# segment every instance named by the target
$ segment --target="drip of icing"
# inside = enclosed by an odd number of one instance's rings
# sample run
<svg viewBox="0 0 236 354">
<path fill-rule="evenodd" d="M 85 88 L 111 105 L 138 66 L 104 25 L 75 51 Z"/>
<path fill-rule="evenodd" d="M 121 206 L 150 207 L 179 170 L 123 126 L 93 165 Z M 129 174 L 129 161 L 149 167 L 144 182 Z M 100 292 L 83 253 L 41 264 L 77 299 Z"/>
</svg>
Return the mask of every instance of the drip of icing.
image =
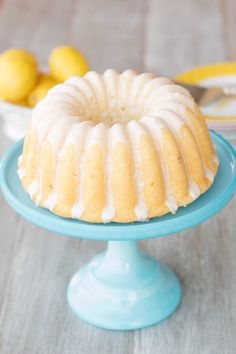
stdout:
<svg viewBox="0 0 236 354">
<path fill-rule="evenodd" d="M 51 193 L 49 197 L 45 200 L 44 205 L 47 208 L 51 211 L 53 211 L 57 203 L 57 195 L 55 191 Z"/>
<path fill-rule="evenodd" d="M 59 120 L 57 124 L 55 125 L 53 129 L 49 134 L 47 138 L 47 140 L 50 144 L 54 150 L 54 151 L 58 151 L 63 142 L 63 140 L 67 133 L 72 127 L 72 126 L 76 124 L 74 120 L 70 119 L 68 118 L 70 117 L 64 117 L 63 119 Z"/>
<path fill-rule="evenodd" d="M 115 209 L 113 205 L 109 205 L 109 200 L 108 203 L 107 207 L 104 208 L 102 212 L 102 219 L 103 223 L 107 223 L 111 221 L 115 214 Z"/>
<path fill-rule="evenodd" d="M 84 163 L 85 155 L 84 151 L 85 149 L 86 141 L 89 137 L 89 135 L 93 126 L 92 122 L 84 122 L 79 124 L 73 132 L 69 135 L 65 144 L 65 145 L 70 144 L 74 145 L 77 149 L 78 155 L 80 160 L 78 169 L 79 181 L 77 182 L 78 186 L 76 201 L 72 207 L 71 212 L 71 216 L 75 218 L 79 218 L 82 214 L 84 210 L 82 190 L 83 180 L 84 176 L 83 175 L 83 171 L 82 167 Z"/>
<path fill-rule="evenodd" d="M 82 214 L 84 211 L 84 206 L 82 202 L 80 202 L 78 203 L 73 205 L 72 209 L 71 210 L 71 214 L 72 218 L 80 218 Z M 82 197 L 82 195 L 80 198 L 81 201 Z"/>
<path fill-rule="evenodd" d="M 192 198 L 194 200 L 198 198 L 201 193 L 199 188 L 197 184 L 192 180 L 190 180 L 189 183 L 189 194 Z"/>
<path fill-rule="evenodd" d="M 115 215 L 115 209 L 113 201 L 112 186 L 112 164 L 111 147 L 111 143 L 113 140 L 113 131 L 111 127 L 110 132 L 108 129 L 108 136 L 107 138 L 108 142 L 107 146 L 106 167 L 106 178 L 107 182 L 106 187 L 106 197 L 107 203 L 105 207 L 102 211 L 102 220 L 105 224 L 106 223 L 111 221 Z"/>
<path fill-rule="evenodd" d="M 23 159 L 23 155 L 20 155 L 18 159 L 18 167 L 20 165 Z"/>
<path fill-rule="evenodd" d="M 107 157 L 107 163 L 105 167 L 107 171 L 107 175 L 111 178 L 111 158 L 107 148 L 108 130 L 108 126 L 104 123 L 100 123 L 91 129 L 91 133 L 88 138 L 85 145 L 85 153 L 92 145 L 97 144 L 102 148 L 104 157 L 104 161 Z M 102 211 L 102 218 L 103 222 L 109 222 L 112 218 L 114 215 L 115 209 L 114 211 L 111 187 L 111 186 L 109 178 L 107 184 L 105 188 L 106 193 L 107 205 Z"/>
<path fill-rule="evenodd" d="M 76 125 L 77 125 L 74 121 L 67 117 L 68 121 L 67 122 L 65 118 L 58 122 L 52 132 L 48 135 L 47 140 L 51 145 L 53 147 L 54 151 L 59 150 L 60 152 L 60 147 L 63 145 L 64 141 L 64 136 L 68 134 L 69 137 L 71 132 L 76 129 Z M 60 154 L 57 154 L 56 157 L 55 167 L 54 172 L 54 176 L 53 189 L 51 193 L 44 203 L 44 205 L 52 211 L 57 203 L 57 187 L 58 163 L 60 158 Z M 40 201 L 41 197 L 39 194 L 40 200 L 39 198 Z"/>
<path fill-rule="evenodd" d="M 167 196 L 165 203 L 173 215 L 174 213 L 175 215 L 176 210 L 177 212 L 178 206 L 174 197 L 172 196 Z"/>
<path fill-rule="evenodd" d="M 218 167 L 219 163 L 219 157 L 217 155 L 213 155 L 212 158 L 212 162 L 214 162 Z"/>
<path fill-rule="evenodd" d="M 129 144 L 128 143 L 127 140 L 127 136 L 125 135 L 123 126 L 121 124 L 117 123 L 113 125 L 111 129 L 112 132 L 111 147 L 113 149 L 115 145 L 119 142 L 125 145 Z"/>
<path fill-rule="evenodd" d="M 63 112 L 63 116 L 59 110 L 55 110 L 54 114 L 47 115 L 47 113 L 44 117 L 46 122 L 42 121 L 37 122 L 36 128 L 38 133 L 39 138 L 41 142 L 46 139 L 47 136 L 50 132 L 53 127 L 57 124 L 58 120 L 61 120 L 64 116 L 65 118 L 65 114 Z M 70 116 L 69 117 L 70 119 Z"/>
<path fill-rule="evenodd" d="M 38 181 L 36 180 L 34 181 L 28 186 L 27 191 L 29 194 L 32 199 L 33 197 L 37 191 L 38 189 Z"/>
<path fill-rule="evenodd" d="M 122 125 L 118 123 L 116 123 L 111 127 L 110 132 L 108 136 L 108 144 L 107 163 L 106 167 L 107 173 L 107 204 L 105 208 L 103 209 L 102 214 L 102 218 L 103 222 L 108 222 L 112 220 L 112 219 L 115 215 L 115 210 L 112 192 L 112 161 L 111 152 L 114 148 L 116 144 L 120 142 L 121 143 L 125 145 L 127 145 L 127 137 L 124 132 L 124 129 Z"/>
<path fill-rule="evenodd" d="M 145 132 L 141 125 L 135 121 L 131 121 L 127 126 L 131 142 L 133 153 L 135 172 L 134 170 L 136 188 L 137 192 L 137 198 L 138 200 L 134 210 L 137 218 L 137 220 L 142 221 L 147 220 L 148 216 L 148 208 L 144 201 L 143 196 L 143 183 L 140 169 L 139 142 L 141 136 L 145 134 Z"/>
<path fill-rule="evenodd" d="M 79 170 L 80 170 L 79 195 L 79 199 L 73 206 L 71 210 L 71 213 L 72 217 L 79 218 L 82 214 L 84 212 L 83 193 L 84 170 L 83 169 L 86 153 L 90 146 L 94 144 L 98 144 L 102 147 L 103 151 L 105 151 L 106 145 L 106 135 L 107 127 L 105 123 L 100 123 L 96 125 L 95 126 L 95 127 L 89 130 L 85 144 L 84 150 L 81 157 L 80 165 Z"/>
<path fill-rule="evenodd" d="M 96 125 L 91 130 L 91 135 L 90 133 L 89 138 L 86 142 L 86 149 L 87 149 L 92 145 L 97 144 L 101 146 L 104 151 L 105 151 L 106 147 L 106 138 L 108 126 L 104 123 L 100 123 Z"/>
<path fill-rule="evenodd" d="M 17 170 L 18 175 L 20 179 L 24 178 L 26 175 L 26 169 L 25 168 L 21 168 Z"/>
<path fill-rule="evenodd" d="M 212 182 L 213 182 L 215 176 L 213 172 L 209 169 L 205 167 L 205 174 L 208 179 Z"/>
<path fill-rule="evenodd" d="M 168 126 L 170 130 L 174 130 L 175 133 L 179 136 L 180 136 L 182 126 L 185 124 L 184 120 L 174 113 L 168 110 L 162 110 L 160 105 L 160 109 L 158 112 L 158 118 L 162 119 L 167 126 Z"/>
<path fill-rule="evenodd" d="M 58 148 L 60 147 L 58 146 L 62 146 L 61 151 L 60 153 L 56 155 L 56 166 L 54 174 L 54 187 L 51 194 L 49 196 L 45 202 L 45 206 L 49 208 L 49 210 L 53 211 L 57 203 L 57 182 L 58 170 L 61 152 L 63 151 L 63 148 L 69 144 L 76 141 L 75 138 L 78 137 L 78 133 L 81 129 L 82 133 L 84 131 L 83 127 L 89 126 L 91 125 L 87 122 L 82 122 L 80 127 L 80 124 L 69 120 L 68 124 L 64 124 L 63 120 L 60 125 L 57 125 L 58 129 L 57 133 L 58 133 L 57 139 L 59 139 L 57 141 L 53 141 L 54 147 L 55 150 L 55 143 Z M 48 141 L 52 143 L 52 137 L 48 136 Z M 66 135 L 66 140 L 64 140 Z M 64 133 L 66 133 L 65 135 L 64 137 Z"/>
<path fill-rule="evenodd" d="M 66 139 L 64 146 L 65 147 L 69 145 L 70 145 L 74 146 L 79 153 L 81 153 L 83 148 L 84 140 L 84 135 L 85 137 L 89 129 L 95 126 L 95 125 L 96 124 L 91 121 L 85 121 L 76 125 L 74 129 L 71 130 Z"/>
<path fill-rule="evenodd" d="M 138 221 L 146 221 L 148 217 L 148 210 L 147 206 L 143 200 L 140 200 L 137 205 L 136 204 L 134 211 L 135 209 L 135 213 Z"/>
<path fill-rule="evenodd" d="M 170 182 L 169 175 L 162 154 L 160 150 L 161 149 L 162 135 L 162 130 L 165 126 L 163 122 L 158 118 L 149 116 L 148 116 L 140 118 L 140 122 L 145 125 L 152 137 L 154 143 L 156 147 L 157 151 L 159 151 L 159 156 L 162 170 L 163 178 L 165 182 L 166 198 L 165 203 L 172 213 L 176 213 L 175 212 L 178 208 L 178 206 L 174 197 Z"/>
<path fill-rule="evenodd" d="M 19 167 L 17 171 L 17 173 L 19 177 L 19 179 L 21 179 L 25 177 L 26 175 L 26 169 L 24 168 L 20 168 L 20 164 L 22 163 L 23 157 L 21 154 L 18 159 L 18 167 Z"/>
</svg>

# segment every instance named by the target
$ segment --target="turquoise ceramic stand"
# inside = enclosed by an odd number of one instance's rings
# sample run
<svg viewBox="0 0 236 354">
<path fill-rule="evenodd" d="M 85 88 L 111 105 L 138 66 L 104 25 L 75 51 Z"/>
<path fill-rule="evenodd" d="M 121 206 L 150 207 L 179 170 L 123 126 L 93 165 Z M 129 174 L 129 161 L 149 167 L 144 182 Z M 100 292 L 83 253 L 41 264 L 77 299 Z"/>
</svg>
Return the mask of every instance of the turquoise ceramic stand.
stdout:
<svg viewBox="0 0 236 354">
<path fill-rule="evenodd" d="M 166 215 L 160 218 L 155 218 L 147 222 L 137 222 L 129 224 L 93 224 L 71 219 L 65 219 L 55 215 L 49 211 L 35 206 L 23 189 L 17 175 L 17 161 L 22 151 L 22 141 L 14 145 L 7 153 L 1 161 L 0 176 L 1 187 L 4 195 L 9 204 L 21 215 L 28 220 L 44 228 L 69 236 L 109 241 L 107 250 L 97 256 L 74 275 L 69 284 L 67 296 L 70 307 L 81 318 L 95 325 L 109 329 L 124 330 L 142 328 L 159 322 L 171 314 L 179 304 L 181 297 L 181 290 L 179 282 L 175 274 L 167 267 L 159 263 L 144 252 L 140 251 L 137 245 L 137 240 L 168 235 L 194 226 L 208 219 L 222 209 L 232 197 L 236 188 L 236 155 L 232 146 L 220 136 L 211 132 L 220 160 L 219 170 L 212 187 L 207 192 L 186 208 L 180 208 L 175 215 Z"/>
<path fill-rule="evenodd" d="M 109 241 L 107 251 L 97 256 L 87 265 L 74 275 L 69 285 L 67 295 L 69 304 L 76 314 L 85 320 L 98 326 L 106 328 L 123 330 L 140 328 L 152 325 L 162 320 L 171 314 L 175 309 L 179 303 L 181 298 L 181 290 L 179 282 L 174 273 L 168 268 L 160 264 L 156 260 L 139 250 L 136 241 Z"/>
</svg>

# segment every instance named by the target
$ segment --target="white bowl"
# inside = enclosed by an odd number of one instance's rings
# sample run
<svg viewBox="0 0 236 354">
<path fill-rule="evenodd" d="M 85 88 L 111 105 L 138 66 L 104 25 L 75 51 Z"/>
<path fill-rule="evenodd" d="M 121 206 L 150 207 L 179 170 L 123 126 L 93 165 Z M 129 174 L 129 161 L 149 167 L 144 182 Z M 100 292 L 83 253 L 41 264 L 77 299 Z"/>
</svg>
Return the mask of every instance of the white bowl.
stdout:
<svg viewBox="0 0 236 354">
<path fill-rule="evenodd" d="M 14 141 L 18 141 L 20 139 L 24 137 L 28 124 L 29 121 L 32 114 L 32 108 L 26 107 L 20 105 L 14 104 L 0 100 L 0 115 L 2 119 L 3 129 L 7 137 Z"/>
</svg>

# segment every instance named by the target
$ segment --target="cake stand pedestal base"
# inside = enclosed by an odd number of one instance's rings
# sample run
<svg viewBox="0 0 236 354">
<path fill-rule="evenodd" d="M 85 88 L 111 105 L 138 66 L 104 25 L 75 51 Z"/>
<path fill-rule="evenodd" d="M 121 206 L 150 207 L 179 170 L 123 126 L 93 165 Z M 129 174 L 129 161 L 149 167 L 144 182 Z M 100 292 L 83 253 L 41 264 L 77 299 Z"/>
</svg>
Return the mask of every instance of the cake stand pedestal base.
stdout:
<svg viewBox="0 0 236 354">
<path fill-rule="evenodd" d="M 167 267 L 159 263 L 153 258 L 140 250 L 139 249 L 136 241 L 109 241 L 107 250 L 96 257 L 73 276 L 68 287 L 67 297 L 70 306 L 75 313 L 84 320 L 100 327 L 117 330 L 128 330 L 146 327 L 157 323 L 163 320 L 173 312 L 179 304 L 181 297 L 181 291 L 180 284 L 175 274 Z"/>
</svg>

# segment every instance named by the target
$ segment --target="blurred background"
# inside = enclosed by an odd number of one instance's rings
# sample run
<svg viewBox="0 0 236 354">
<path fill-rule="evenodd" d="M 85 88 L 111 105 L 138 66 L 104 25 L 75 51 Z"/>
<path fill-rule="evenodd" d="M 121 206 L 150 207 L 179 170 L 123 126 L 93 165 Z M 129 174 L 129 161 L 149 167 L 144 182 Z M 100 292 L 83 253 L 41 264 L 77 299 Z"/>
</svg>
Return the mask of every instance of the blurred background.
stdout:
<svg viewBox="0 0 236 354">
<path fill-rule="evenodd" d="M 187 69 L 200 65 L 209 63 L 236 59 L 235 37 L 236 27 L 235 17 L 236 11 L 236 2 L 232 0 L 180 0 L 176 1 L 166 0 L 65 0 L 36 1 L 28 0 L 0 0 L 0 52 L 10 47 L 22 47 L 33 52 L 40 61 L 42 65 L 47 63 L 47 59 L 52 48 L 59 45 L 68 44 L 78 47 L 87 56 L 92 69 L 102 72 L 107 68 L 111 67 L 121 70 L 128 68 L 135 68 L 140 71 L 153 71 L 161 75 L 173 76 Z"/>
<path fill-rule="evenodd" d="M 169 320 L 158 326 L 142 331 L 119 333 L 97 329 L 78 320 L 68 309 L 65 296 L 67 284 L 73 273 L 107 245 L 103 242 L 61 237 L 31 224 L 18 216 L 7 204 L 0 194 L 0 354 L 92 354 L 210 354 L 214 353 L 234 354 L 236 345 L 235 339 L 236 313 L 235 219 L 236 207 L 235 200 L 216 217 L 190 231 L 157 240 L 148 240 L 140 244 L 152 254 L 175 269 L 183 285 L 184 298 L 179 311 Z M 92 69 L 101 73 L 108 68 L 114 68 L 120 71 L 130 68 L 140 71 L 149 71 L 165 76 L 173 77 L 182 72 L 203 65 L 236 60 L 236 0 L 43 0 L 0 0 L 0 52 L 13 48 L 23 48 L 31 52 L 37 59 L 41 68 L 47 69 L 48 59 L 52 49 L 62 45 L 70 45 L 79 49 L 86 57 Z M 0 158 L 18 136 L 14 127 L 30 113 L 2 106 L 0 101 L 0 115 L 5 125 L 0 124 Z"/>
<path fill-rule="evenodd" d="M 166 0 L 67 0 L 38 1 L 22 0 L 0 0 L 0 54 L 11 48 L 22 48 L 32 53 L 38 63 L 38 72 L 50 73 L 50 78 L 43 79 L 42 88 L 40 80 L 36 81 L 26 96 L 19 100 L 4 98 L 5 88 L 1 83 L 1 78 L 9 70 L 0 66 L 0 114 L 2 118 L 4 132 L 7 137 L 16 141 L 24 135 L 28 121 L 32 112 L 28 107 L 33 108 L 38 101 L 44 96 L 52 85 L 51 80 L 52 72 L 49 72 L 48 62 L 54 47 L 67 46 L 74 47 L 82 53 L 89 64 L 87 68 L 102 73 L 110 67 L 120 71 L 131 68 L 141 72 L 152 72 L 160 76 L 166 76 L 174 78 L 185 71 L 189 72 L 188 76 L 181 77 L 181 81 L 208 86 L 232 84 L 236 85 L 236 63 L 233 62 L 236 57 L 235 37 L 236 27 L 235 19 L 236 9 L 236 0 L 180 0 L 176 1 Z M 220 105 L 209 106 L 203 113 L 211 118 L 208 125 L 222 134 L 236 146 L 236 99 L 223 101 Z M 62 66 L 70 67 L 71 63 L 66 55 L 57 54 Z M 6 77 L 7 85 L 16 84 L 19 74 Z M 212 68 L 213 64 L 231 61 L 235 64 L 229 68 L 228 66 Z M 193 76 L 191 70 L 205 65 L 210 63 L 210 67 L 199 71 Z M 210 76 L 224 76 L 223 81 L 212 81 Z M 84 64 L 79 60 L 74 64 L 80 67 Z M 65 78 L 78 73 L 72 71 Z M 16 89 L 17 93 L 21 91 L 23 85 Z M 5 104 L 5 102 L 17 104 L 14 106 Z M 81 70 L 79 74 L 84 74 L 87 70 Z M 32 75 L 28 74 L 29 80 Z"/>
</svg>

